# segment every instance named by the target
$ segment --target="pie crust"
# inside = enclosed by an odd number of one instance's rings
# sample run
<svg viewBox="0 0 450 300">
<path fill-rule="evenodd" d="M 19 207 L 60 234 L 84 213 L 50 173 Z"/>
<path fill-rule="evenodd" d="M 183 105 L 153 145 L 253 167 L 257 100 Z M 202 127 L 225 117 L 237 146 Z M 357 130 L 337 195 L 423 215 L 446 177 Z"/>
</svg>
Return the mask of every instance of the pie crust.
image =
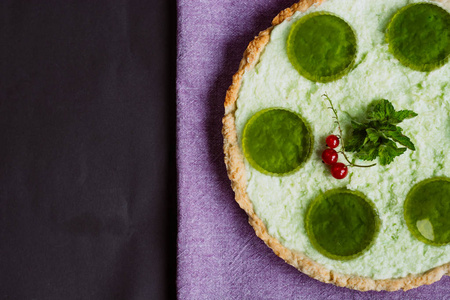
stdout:
<svg viewBox="0 0 450 300">
<path fill-rule="evenodd" d="M 231 85 L 227 91 L 224 104 L 225 110 L 222 133 L 224 138 L 225 163 L 232 188 L 235 193 L 235 199 L 240 206 L 248 214 L 250 225 L 254 228 L 256 235 L 264 241 L 274 252 L 278 256 L 288 263 L 307 275 L 325 283 L 331 283 L 335 285 L 362 291 L 377 290 L 395 291 L 400 289 L 407 290 L 423 285 L 430 284 L 440 280 L 445 275 L 450 275 L 450 263 L 439 266 L 420 274 L 409 275 L 401 278 L 376 280 L 366 277 L 353 276 L 339 273 L 328 269 L 308 257 L 302 253 L 291 250 L 285 247 L 275 238 L 269 234 L 265 225 L 255 212 L 251 201 L 246 191 L 247 186 L 246 173 L 243 154 L 238 144 L 238 139 L 235 121 L 236 102 L 244 73 L 255 66 L 265 46 L 269 41 L 273 27 L 290 18 L 298 11 L 303 12 L 313 5 L 319 6 L 325 0 L 299 0 L 301 1 L 280 12 L 272 21 L 272 26 L 261 32 L 249 44 L 240 63 L 238 71 L 234 74 Z M 440 0 L 445 6 L 450 7 L 450 0 Z"/>
</svg>

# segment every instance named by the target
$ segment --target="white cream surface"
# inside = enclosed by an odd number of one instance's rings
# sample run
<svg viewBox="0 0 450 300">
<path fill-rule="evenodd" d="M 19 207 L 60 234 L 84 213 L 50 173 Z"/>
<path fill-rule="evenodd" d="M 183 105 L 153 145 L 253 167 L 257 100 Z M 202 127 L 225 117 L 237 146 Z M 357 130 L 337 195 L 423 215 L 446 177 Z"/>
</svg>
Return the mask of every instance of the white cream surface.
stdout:
<svg viewBox="0 0 450 300">
<path fill-rule="evenodd" d="M 380 279 L 404 277 L 409 274 L 417 274 L 450 261 L 450 245 L 437 247 L 425 244 L 414 238 L 407 228 L 403 215 L 403 204 L 406 196 L 413 185 L 427 178 L 438 176 L 450 176 L 450 62 L 430 73 L 414 71 L 400 64 L 388 50 L 388 45 L 385 40 L 385 29 L 391 17 L 400 8 L 410 3 L 423 1 L 391 0 L 330 0 L 308 11 L 325 11 L 332 12 L 346 21 L 353 27 L 358 39 L 358 51 L 355 67 L 344 78 L 328 83 L 314 83 L 300 76 L 291 64 L 286 54 L 286 41 L 292 24 L 305 14 L 296 13 L 292 19 L 284 22 L 273 29 L 270 40 L 254 69 L 245 73 L 237 102 L 236 121 L 238 134 L 241 138 L 244 126 L 251 116 L 260 110 L 271 107 L 287 108 L 300 113 L 311 126 L 314 139 L 312 156 L 300 170 L 291 175 L 279 177 L 268 176 L 257 171 L 246 161 L 248 186 L 247 191 L 257 214 L 265 223 L 270 234 L 275 237 L 287 248 L 301 252 L 327 268 L 343 273 Z M 401 126 L 416 146 L 416 151 L 408 150 L 387 166 L 377 166 L 370 168 L 350 168 L 348 177 L 340 181 L 331 177 L 329 169 L 322 162 L 320 156 L 325 147 L 325 136 L 339 133 L 326 103 L 321 96 L 324 92 L 329 95 L 338 111 L 345 134 L 350 132 L 350 118 L 362 117 L 368 104 L 377 99 L 389 99 L 396 109 L 410 109 L 420 114 L 415 118 L 402 122 Z M 342 187 L 363 192 L 375 205 L 381 221 L 380 231 L 372 247 L 362 255 L 350 261 L 340 261 L 327 258 L 314 249 L 307 236 L 304 225 L 304 214 L 311 201 L 324 191 Z"/>
</svg>

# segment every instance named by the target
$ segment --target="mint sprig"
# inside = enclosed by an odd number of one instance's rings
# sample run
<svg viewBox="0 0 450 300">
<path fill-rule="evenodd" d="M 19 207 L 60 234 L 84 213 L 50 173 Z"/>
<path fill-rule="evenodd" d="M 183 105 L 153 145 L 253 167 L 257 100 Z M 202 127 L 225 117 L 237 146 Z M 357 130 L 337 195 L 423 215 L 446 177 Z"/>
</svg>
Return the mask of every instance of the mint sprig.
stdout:
<svg viewBox="0 0 450 300">
<path fill-rule="evenodd" d="M 402 128 L 396 125 L 403 121 L 417 116 L 416 112 L 409 110 L 404 110 L 396 111 L 391 102 L 385 99 L 378 101 L 366 111 L 367 119 L 365 122 L 351 121 L 353 133 L 346 143 L 345 151 L 356 152 L 355 156 L 362 160 L 370 161 L 379 157 L 379 161 L 381 165 L 388 165 L 398 156 L 404 153 L 408 149 L 414 151 L 415 147 L 410 138 L 402 133 Z M 403 146 L 405 147 L 398 147 L 397 143 Z"/>
</svg>

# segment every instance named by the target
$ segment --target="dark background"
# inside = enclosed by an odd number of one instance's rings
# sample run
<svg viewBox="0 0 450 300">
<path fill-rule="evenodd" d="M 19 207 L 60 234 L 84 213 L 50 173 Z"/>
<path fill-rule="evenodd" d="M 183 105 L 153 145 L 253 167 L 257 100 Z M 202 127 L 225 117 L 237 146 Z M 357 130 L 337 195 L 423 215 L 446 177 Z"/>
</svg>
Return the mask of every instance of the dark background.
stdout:
<svg viewBox="0 0 450 300">
<path fill-rule="evenodd" d="M 0 299 L 162 299 L 175 298 L 176 216 L 175 114 L 176 0 L 120 1 L 67 1 L 2 1 L 0 7 Z"/>
</svg>

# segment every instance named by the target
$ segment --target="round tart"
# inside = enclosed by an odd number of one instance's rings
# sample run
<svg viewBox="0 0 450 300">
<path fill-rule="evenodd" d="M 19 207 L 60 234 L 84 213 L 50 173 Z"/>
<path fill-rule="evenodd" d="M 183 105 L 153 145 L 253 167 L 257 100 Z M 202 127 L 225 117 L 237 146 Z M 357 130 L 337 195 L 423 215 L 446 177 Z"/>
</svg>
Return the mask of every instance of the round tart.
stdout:
<svg viewBox="0 0 450 300">
<path fill-rule="evenodd" d="M 324 282 L 359 290 L 406 290 L 437 281 L 450 273 L 450 168 L 449 150 L 450 146 L 450 16 L 448 3 L 435 1 L 345 0 L 304 0 L 280 12 L 272 22 L 273 26 L 261 32 L 249 45 L 226 96 L 223 124 L 225 162 L 236 200 L 246 212 L 257 235 L 281 258 L 307 275 Z M 330 168 L 322 162 L 321 153 L 326 147 L 325 142 L 327 135 L 340 135 L 342 143 L 353 131 L 355 135 L 367 110 L 370 121 L 366 140 L 359 141 L 365 153 L 348 153 L 348 175 L 339 180 L 330 176 Z M 369 145 L 376 142 L 382 143 L 375 157 Z M 324 93 L 332 100 L 333 111 L 329 110 L 330 103 L 323 98 Z M 360 169 L 354 165 L 369 164 L 373 167 Z M 335 122 L 334 112 L 339 116 L 339 129 Z M 344 162 L 343 154 L 339 152 L 339 163 Z M 401 143 L 405 148 L 397 148 L 393 142 Z M 385 119 L 378 118 L 381 110 Z M 394 128 L 401 121 L 401 129 Z"/>
</svg>

